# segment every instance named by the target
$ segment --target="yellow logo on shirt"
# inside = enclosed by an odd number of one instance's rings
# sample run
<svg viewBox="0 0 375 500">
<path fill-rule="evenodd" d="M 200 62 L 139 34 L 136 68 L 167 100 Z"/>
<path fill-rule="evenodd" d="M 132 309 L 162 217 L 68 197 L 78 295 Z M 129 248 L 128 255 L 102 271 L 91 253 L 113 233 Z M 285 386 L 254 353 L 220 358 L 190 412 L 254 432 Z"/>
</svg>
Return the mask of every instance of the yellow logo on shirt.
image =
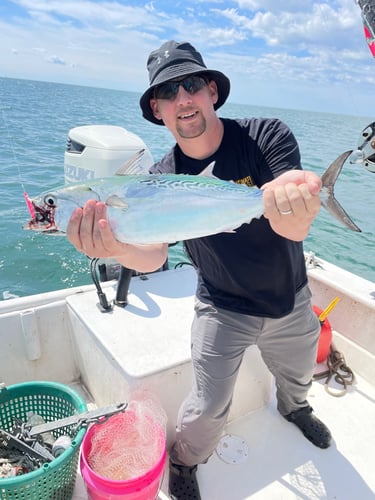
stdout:
<svg viewBox="0 0 375 500">
<path fill-rule="evenodd" d="M 242 184 L 244 184 L 250 187 L 254 186 L 254 183 L 251 177 L 252 176 L 248 176 L 242 179 L 236 180 L 235 183 Z"/>
</svg>

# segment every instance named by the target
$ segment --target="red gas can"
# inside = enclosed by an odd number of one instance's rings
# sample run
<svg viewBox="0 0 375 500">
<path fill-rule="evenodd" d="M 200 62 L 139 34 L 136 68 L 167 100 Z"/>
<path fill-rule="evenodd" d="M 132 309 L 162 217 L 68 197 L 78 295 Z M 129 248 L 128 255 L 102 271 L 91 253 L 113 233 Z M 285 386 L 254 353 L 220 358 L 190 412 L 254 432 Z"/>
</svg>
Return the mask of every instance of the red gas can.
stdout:
<svg viewBox="0 0 375 500">
<path fill-rule="evenodd" d="M 321 329 L 319 341 L 318 346 L 317 359 L 317 363 L 320 363 L 326 360 L 328 356 L 332 339 L 332 328 L 328 319 L 329 318 L 325 318 L 321 323 Z M 317 314 L 318 318 L 323 311 L 323 310 L 317 307 L 318 306 L 313 306 L 313 310 Z"/>
</svg>

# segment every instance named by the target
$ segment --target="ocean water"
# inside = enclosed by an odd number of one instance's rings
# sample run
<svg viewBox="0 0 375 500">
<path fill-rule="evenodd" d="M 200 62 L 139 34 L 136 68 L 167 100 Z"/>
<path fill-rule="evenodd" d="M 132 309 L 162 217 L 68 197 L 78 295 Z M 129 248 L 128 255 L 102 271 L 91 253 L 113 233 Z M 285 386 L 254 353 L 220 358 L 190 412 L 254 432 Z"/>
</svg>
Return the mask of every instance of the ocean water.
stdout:
<svg viewBox="0 0 375 500">
<path fill-rule="evenodd" d="M 105 124 L 121 126 L 142 137 L 156 161 L 174 144 L 170 133 L 163 127 L 152 125 L 142 118 L 138 104 L 139 94 L 129 92 L 23 80 L 0 78 L 0 236 L 0 300 L 91 283 L 87 258 L 78 253 L 64 238 L 35 234 L 22 230 L 22 224 L 28 220 L 28 213 L 23 196 L 24 189 L 32 196 L 64 182 L 64 154 L 67 134 L 71 128 L 82 125 Z M 375 175 L 358 166 L 348 164 L 344 168 L 335 188 L 336 196 L 361 229 L 362 233 L 354 233 L 341 226 L 323 208 L 315 221 L 305 244 L 306 250 L 365 278 L 375 282 Z M 339 115 L 227 103 L 220 110 L 220 115 L 235 118 L 258 116 L 280 118 L 290 126 L 299 141 L 303 166 L 321 175 L 331 162 L 344 151 L 356 148 L 360 132 L 375 118 Z M 185 260 L 180 244 L 170 249 L 169 263 L 171 267 Z"/>
</svg>

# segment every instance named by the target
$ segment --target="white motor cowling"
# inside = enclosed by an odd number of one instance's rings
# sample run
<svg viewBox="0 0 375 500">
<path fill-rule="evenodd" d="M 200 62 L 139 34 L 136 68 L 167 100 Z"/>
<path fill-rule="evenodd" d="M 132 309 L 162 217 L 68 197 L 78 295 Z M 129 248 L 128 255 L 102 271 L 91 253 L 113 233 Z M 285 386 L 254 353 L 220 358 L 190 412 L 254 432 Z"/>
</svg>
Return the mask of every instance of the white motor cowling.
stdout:
<svg viewBox="0 0 375 500">
<path fill-rule="evenodd" d="M 130 159 L 143 150 L 143 152 L 140 162 L 140 167 L 147 173 L 150 166 L 154 163 L 153 158 L 148 148 L 142 139 L 135 134 L 119 126 L 103 125 L 89 125 L 72 128 L 68 133 L 67 144 L 64 159 L 64 174 L 66 183 L 75 182 L 84 182 L 94 178 L 112 176 Z"/>
</svg>

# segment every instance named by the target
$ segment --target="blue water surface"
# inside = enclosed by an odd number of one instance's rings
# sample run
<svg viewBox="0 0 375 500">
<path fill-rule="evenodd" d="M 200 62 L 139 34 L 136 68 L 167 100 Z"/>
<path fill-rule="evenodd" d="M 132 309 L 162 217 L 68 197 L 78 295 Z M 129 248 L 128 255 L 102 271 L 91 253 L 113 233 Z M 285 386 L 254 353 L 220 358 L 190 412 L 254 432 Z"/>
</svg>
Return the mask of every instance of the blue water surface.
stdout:
<svg viewBox="0 0 375 500">
<path fill-rule="evenodd" d="M 0 166 L 0 300 L 91 283 L 87 258 L 78 253 L 63 237 L 48 237 L 22 230 L 22 225 L 29 217 L 23 195 L 24 189 L 32 196 L 64 182 L 64 154 L 67 135 L 71 128 L 83 125 L 106 124 L 121 126 L 140 136 L 148 146 L 156 161 L 174 144 L 171 135 L 164 127 L 152 125 L 142 118 L 138 103 L 140 95 L 132 92 L 23 80 L 0 78 L 0 143 L 1 147 Z M 341 226 L 323 209 L 315 221 L 305 244 L 305 249 L 367 279 L 375 282 L 375 176 L 360 166 L 346 165 L 336 186 L 335 195 L 363 232 L 354 233 Z M 343 152 L 356 147 L 361 130 L 375 118 L 337 115 L 227 103 L 220 110 L 220 116 L 239 118 L 255 116 L 277 117 L 288 123 L 300 143 L 303 167 L 321 174 L 334 159 Z M 180 244 L 170 249 L 169 263 L 172 267 L 185 258 Z"/>
</svg>

